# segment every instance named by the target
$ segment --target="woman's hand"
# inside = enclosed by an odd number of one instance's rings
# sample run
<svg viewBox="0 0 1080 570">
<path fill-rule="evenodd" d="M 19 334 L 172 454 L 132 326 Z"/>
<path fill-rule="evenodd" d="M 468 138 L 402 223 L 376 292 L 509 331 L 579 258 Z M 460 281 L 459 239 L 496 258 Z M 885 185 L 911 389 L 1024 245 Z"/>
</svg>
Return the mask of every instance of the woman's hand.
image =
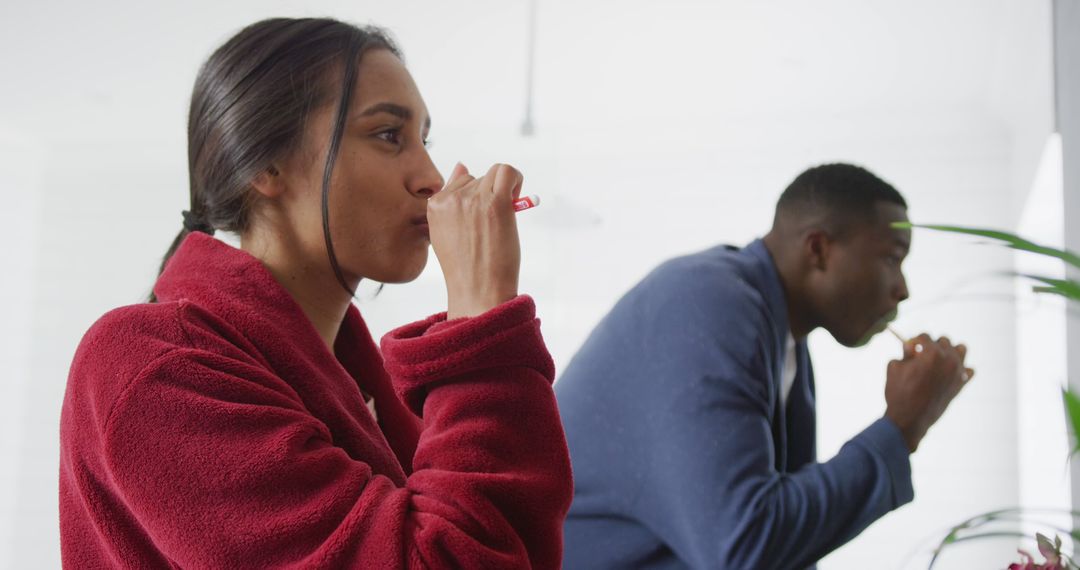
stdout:
<svg viewBox="0 0 1080 570">
<path fill-rule="evenodd" d="M 520 247 L 513 202 L 521 193 L 523 178 L 520 172 L 506 164 L 494 164 L 484 176 L 475 179 L 460 162 L 454 169 L 444 188 L 428 200 L 427 215 L 431 242 L 443 272 L 448 294 L 448 319 L 479 315 L 517 296 L 520 264 Z"/>
</svg>

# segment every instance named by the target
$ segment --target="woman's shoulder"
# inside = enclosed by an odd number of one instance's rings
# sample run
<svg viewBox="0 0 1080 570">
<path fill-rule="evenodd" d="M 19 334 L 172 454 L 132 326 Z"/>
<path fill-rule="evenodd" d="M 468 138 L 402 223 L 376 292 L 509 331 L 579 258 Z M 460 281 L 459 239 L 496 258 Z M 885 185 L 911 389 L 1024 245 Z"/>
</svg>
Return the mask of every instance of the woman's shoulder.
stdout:
<svg viewBox="0 0 1080 570">
<path fill-rule="evenodd" d="M 92 324 L 82 338 L 75 353 L 69 372 L 65 401 L 65 416 L 93 416 L 80 421 L 81 426 L 87 420 L 103 425 L 111 406 L 134 378 L 163 358 L 189 346 L 181 324 L 179 303 L 147 303 L 122 307 L 109 311 Z"/>
<path fill-rule="evenodd" d="M 110 311 L 98 319 L 83 336 L 76 354 L 76 360 L 105 360 L 112 369 L 129 361 L 133 366 L 144 365 L 167 353 L 177 350 L 188 349 L 218 352 L 243 341 L 243 336 L 214 312 L 187 300 L 169 302 L 145 303 L 121 307 Z"/>
<path fill-rule="evenodd" d="M 109 311 L 97 320 L 84 335 L 76 352 L 75 363 L 102 361 L 112 369 L 127 362 L 133 365 L 145 364 L 173 349 L 190 345 L 181 320 L 182 302 L 167 303 L 148 303 L 126 306 Z"/>
<path fill-rule="evenodd" d="M 112 310 L 102 316 L 88 329 L 78 346 L 69 373 L 67 393 L 83 395 L 107 408 L 129 384 L 147 371 L 189 356 L 193 357 L 210 352 L 224 355 L 239 352 L 224 331 L 213 329 L 222 322 L 208 311 L 187 301 L 176 301 L 163 303 L 149 303 L 126 306 Z"/>
</svg>

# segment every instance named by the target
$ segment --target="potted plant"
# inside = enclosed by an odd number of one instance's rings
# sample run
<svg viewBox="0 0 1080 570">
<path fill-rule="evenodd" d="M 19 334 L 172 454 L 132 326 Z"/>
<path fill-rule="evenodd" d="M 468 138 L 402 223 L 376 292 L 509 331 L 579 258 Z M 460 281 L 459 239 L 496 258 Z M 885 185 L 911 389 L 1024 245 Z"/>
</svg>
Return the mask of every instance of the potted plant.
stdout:
<svg viewBox="0 0 1080 570">
<path fill-rule="evenodd" d="M 1024 532 L 1021 528 L 1036 528 L 1035 543 L 1039 554 L 1045 561 L 1037 562 L 1033 553 L 1019 549 L 1021 560 L 1008 566 L 1008 570 L 1080 570 L 1080 565 L 1066 551 L 1072 552 L 1072 545 L 1080 544 L 1080 511 L 1072 511 L 1011 508 L 979 514 L 952 527 L 934 550 L 929 566 L 933 570 L 943 551 L 953 544 L 987 538 L 1005 538 L 1030 539 L 1030 532 Z M 918 228 L 986 238 L 1015 250 L 1060 259 L 1068 266 L 1080 270 L 1080 256 L 1070 251 L 1041 245 L 1011 233 L 997 230 L 946 225 L 927 225 L 898 222 L 892 225 L 900 229 Z M 1029 274 L 1018 274 L 1018 276 L 1032 281 L 1035 293 L 1061 296 L 1071 303 L 1080 303 L 1080 282 L 1066 277 L 1060 278 Z M 1062 392 L 1067 424 L 1071 426 L 1073 444 L 1070 456 L 1080 450 L 1080 399 L 1075 392 L 1065 387 Z M 1072 521 L 1068 528 L 1047 522 L 1046 518 L 1061 518 L 1063 514 Z M 1062 536 L 1070 538 L 1068 547 L 1063 543 Z"/>
</svg>

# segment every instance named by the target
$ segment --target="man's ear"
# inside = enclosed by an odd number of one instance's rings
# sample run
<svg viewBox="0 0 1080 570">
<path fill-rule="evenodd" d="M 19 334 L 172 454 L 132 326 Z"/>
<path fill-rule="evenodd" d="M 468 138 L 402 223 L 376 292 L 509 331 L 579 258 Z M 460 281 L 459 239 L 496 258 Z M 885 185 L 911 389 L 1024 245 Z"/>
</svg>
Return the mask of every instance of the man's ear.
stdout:
<svg viewBox="0 0 1080 570">
<path fill-rule="evenodd" d="M 262 196 L 268 198 L 275 198 L 281 195 L 285 190 L 285 185 L 282 176 L 276 166 L 272 165 L 265 170 L 259 173 L 252 181 L 252 187 Z"/>
<path fill-rule="evenodd" d="M 808 231 L 804 234 L 803 241 L 803 252 L 804 258 L 808 266 L 819 271 L 823 271 L 827 268 L 832 245 L 832 241 L 828 233 L 820 229 L 813 229 Z"/>
</svg>

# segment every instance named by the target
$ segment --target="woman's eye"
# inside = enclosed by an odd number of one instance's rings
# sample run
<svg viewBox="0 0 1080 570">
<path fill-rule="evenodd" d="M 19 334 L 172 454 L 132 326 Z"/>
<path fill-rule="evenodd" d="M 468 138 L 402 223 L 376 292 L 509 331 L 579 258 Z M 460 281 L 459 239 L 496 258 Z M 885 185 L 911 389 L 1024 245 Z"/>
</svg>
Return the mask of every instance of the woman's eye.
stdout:
<svg viewBox="0 0 1080 570">
<path fill-rule="evenodd" d="M 429 139 L 425 139 L 421 142 L 425 148 L 426 149 L 430 149 L 434 143 L 435 142 Z"/>
<path fill-rule="evenodd" d="M 376 137 L 395 145 L 400 144 L 400 131 L 395 129 L 393 130 L 384 131 L 377 134 Z"/>
</svg>

